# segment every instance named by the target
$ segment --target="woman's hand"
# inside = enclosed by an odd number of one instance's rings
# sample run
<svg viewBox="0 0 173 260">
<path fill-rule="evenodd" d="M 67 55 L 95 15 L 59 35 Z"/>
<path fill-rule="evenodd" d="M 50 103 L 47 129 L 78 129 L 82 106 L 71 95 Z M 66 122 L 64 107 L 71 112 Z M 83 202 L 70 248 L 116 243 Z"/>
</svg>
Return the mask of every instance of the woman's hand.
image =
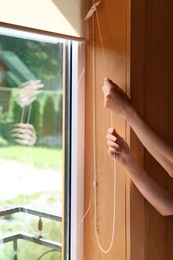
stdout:
<svg viewBox="0 0 173 260">
<path fill-rule="evenodd" d="M 122 89 L 108 78 L 105 78 L 104 83 L 103 89 L 104 95 L 104 106 L 114 112 L 122 115 L 125 116 L 129 109 L 132 105 L 130 99 Z"/>
<path fill-rule="evenodd" d="M 128 145 L 120 135 L 118 135 L 118 134 L 114 128 L 109 128 L 106 136 L 107 140 L 108 150 L 109 157 L 110 156 L 115 160 L 119 161 L 120 163 L 124 165 L 128 163 L 129 159 L 132 155 L 130 149 Z"/>
<path fill-rule="evenodd" d="M 15 124 L 12 130 L 12 132 L 11 136 L 15 142 L 21 145 L 29 146 L 33 146 L 35 143 L 37 138 L 35 130 L 33 126 L 34 125 L 29 124 L 17 123 L 19 124 Z"/>
<path fill-rule="evenodd" d="M 16 89 L 14 95 L 15 101 L 18 102 L 16 103 L 22 107 L 27 106 L 28 106 L 36 99 L 38 94 L 40 94 L 43 90 L 44 85 L 43 84 L 42 85 L 40 80 L 32 80 L 23 84 Z"/>
</svg>

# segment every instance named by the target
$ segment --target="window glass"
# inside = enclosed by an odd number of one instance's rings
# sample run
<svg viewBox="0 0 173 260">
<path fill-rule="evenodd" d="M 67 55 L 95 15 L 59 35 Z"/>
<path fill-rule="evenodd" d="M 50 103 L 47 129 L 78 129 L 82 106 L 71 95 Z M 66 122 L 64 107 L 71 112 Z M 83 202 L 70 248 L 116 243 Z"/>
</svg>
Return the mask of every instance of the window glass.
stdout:
<svg viewBox="0 0 173 260">
<path fill-rule="evenodd" d="M 63 130 L 63 91 L 67 64 L 63 64 L 68 62 L 64 52 L 66 44 L 63 40 L 57 39 L 53 41 L 48 38 L 44 39 L 21 35 L 10 35 L 3 32 L 0 35 L 0 163 L 1 165 L 0 176 L 1 187 L 0 192 L 0 210 L 1 214 L 0 219 L 0 259 L 13 259 L 14 256 L 20 259 L 61 259 L 62 227 L 62 174 L 64 161 L 62 140 Z"/>
</svg>

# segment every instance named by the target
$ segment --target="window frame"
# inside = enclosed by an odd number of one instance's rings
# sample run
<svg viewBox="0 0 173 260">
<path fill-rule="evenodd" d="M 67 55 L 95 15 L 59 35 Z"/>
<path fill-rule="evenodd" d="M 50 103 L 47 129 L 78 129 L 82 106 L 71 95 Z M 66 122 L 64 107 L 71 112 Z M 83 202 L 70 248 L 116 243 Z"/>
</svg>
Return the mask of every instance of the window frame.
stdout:
<svg viewBox="0 0 173 260">
<path fill-rule="evenodd" d="M 73 71 L 72 76 L 72 130 L 72 146 L 71 153 L 72 157 L 71 182 L 71 223 L 74 223 L 71 226 L 71 260 L 83 260 L 84 242 L 84 223 L 83 219 L 84 215 L 84 154 L 85 132 L 85 42 L 77 42 L 73 41 L 72 48 L 73 48 L 72 55 L 72 67 Z"/>
<path fill-rule="evenodd" d="M 85 43 L 82 39 L 78 41 L 74 40 L 67 40 L 66 36 L 63 38 L 62 35 L 48 33 L 44 32 L 40 33 L 40 31 L 34 30 L 27 30 L 27 28 L 15 28 L 8 24 L 4 26 L 0 25 L 0 29 L 5 30 L 11 34 L 18 32 L 22 38 L 22 34 L 38 36 L 39 40 L 48 38 L 50 42 L 58 39 L 66 39 L 68 43 L 66 46 L 66 59 L 71 60 L 71 66 L 66 66 L 65 89 L 64 101 L 66 102 L 67 106 L 65 110 L 64 125 L 65 132 L 64 139 L 65 152 L 64 153 L 65 163 L 67 160 L 68 164 L 64 163 L 64 181 L 63 185 L 65 193 L 64 194 L 64 203 L 66 210 L 64 208 L 64 220 L 65 218 L 63 234 L 62 255 L 64 259 L 79 260 L 83 260 L 83 240 L 84 234 L 82 218 L 84 214 L 84 142 L 85 120 Z M 80 240 L 80 246 L 77 245 Z"/>
</svg>

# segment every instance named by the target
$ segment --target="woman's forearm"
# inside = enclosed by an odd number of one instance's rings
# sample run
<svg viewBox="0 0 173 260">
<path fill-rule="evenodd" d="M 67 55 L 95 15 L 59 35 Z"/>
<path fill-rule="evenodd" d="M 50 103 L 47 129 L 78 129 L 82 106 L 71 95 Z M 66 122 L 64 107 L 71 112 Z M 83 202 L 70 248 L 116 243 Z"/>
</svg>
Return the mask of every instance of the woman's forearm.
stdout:
<svg viewBox="0 0 173 260">
<path fill-rule="evenodd" d="M 135 185 L 141 193 L 146 199 L 156 210 L 160 212 L 160 214 L 164 216 L 173 215 L 173 194 L 170 193 L 157 184 L 145 171 L 132 156 L 128 162 L 124 166 L 124 167 L 127 171 L 131 179 Z"/>
<path fill-rule="evenodd" d="M 137 110 L 132 103 L 130 99 L 121 88 L 109 79 L 105 77 L 103 89 L 104 95 L 104 106 L 111 110 L 111 111 L 119 114 L 125 117 L 125 118 L 129 123 L 132 128 L 142 143 L 145 147 L 151 154 L 162 166 L 168 173 L 173 178 L 173 147 L 160 136 L 144 119 Z"/>
<path fill-rule="evenodd" d="M 172 178 L 173 176 L 173 150 L 172 146 L 161 137 L 144 119 L 139 113 L 132 105 L 126 112 L 125 115 L 126 120 L 128 121 L 131 127 L 134 131 L 142 143 L 145 147 L 151 154 L 162 166 L 169 174 Z"/>
</svg>

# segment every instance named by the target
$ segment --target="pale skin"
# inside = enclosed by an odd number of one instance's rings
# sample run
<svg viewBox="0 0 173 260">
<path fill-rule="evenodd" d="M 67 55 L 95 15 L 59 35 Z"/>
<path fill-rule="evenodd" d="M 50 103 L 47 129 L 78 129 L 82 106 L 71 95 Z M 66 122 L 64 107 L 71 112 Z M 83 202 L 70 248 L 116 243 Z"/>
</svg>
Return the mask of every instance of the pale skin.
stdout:
<svg viewBox="0 0 173 260">
<path fill-rule="evenodd" d="M 42 85 L 40 80 L 31 80 L 27 82 L 26 82 L 17 88 L 14 94 L 14 96 L 16 103 L 22 107 L 26 106 L 30 106 L 33 101 L 36 100 L 38 94 L 40 94 L 43 90 L 44 85 L 43 84 Z"/>
<path fill-rule="evenodd" d="M 14 125 L 12 130 L 11 132 L 11 136 L 15 142 L 21 145 L 28 146 L 33 146 L 35 143 L 37 139 L 36 132 L 33 126 L 34 125 L 28 124 L 19 123 Z"/>
<path fill-rule="evenodd" d="M 109 79 L 105 77 L 103 89 L 104 97 L 104 106 L 113 112 L 119 114 L 125 118 L 140 140 L 145 147 L 150 153 L 160 164 L 167 172 L 173 178 L 173 147 L 156 132 L 145 120 L 132 103 L 129 97 L 125 93 L 122 89 Z M 173 194 L 159 186 L 141 166 L 137 161 L 133 155 L 128 145 L 118 134 L 114 128 L 109 128 L 107 135 L 108 153 L 113 159 L 118 161 L 125 168 L 129 175 L 131 179 L 138 189 L 142 194 L 154 208 L 164 216 L 173 215 Z"/>
<path fill-rule="evenodd" d="M 40 80 L 31 80 L 27 82 L 26 82 L 20 86 L 16 90 L 14 94 L 14 97 L 17 104 L 24 108 L 28 111 L 29 107 L 32 103 L 43 90 L 44 85 L 43 84 L 42 85 Z M 26 123 L 18 123 L 13 126 L 13 128 L 11 132 L 11 136 L 15 142 L 21 145 L 28 146 L 33 146 L 35 143 L 37 139 L 36 132 L 32 124 Z"/>
</svg>

